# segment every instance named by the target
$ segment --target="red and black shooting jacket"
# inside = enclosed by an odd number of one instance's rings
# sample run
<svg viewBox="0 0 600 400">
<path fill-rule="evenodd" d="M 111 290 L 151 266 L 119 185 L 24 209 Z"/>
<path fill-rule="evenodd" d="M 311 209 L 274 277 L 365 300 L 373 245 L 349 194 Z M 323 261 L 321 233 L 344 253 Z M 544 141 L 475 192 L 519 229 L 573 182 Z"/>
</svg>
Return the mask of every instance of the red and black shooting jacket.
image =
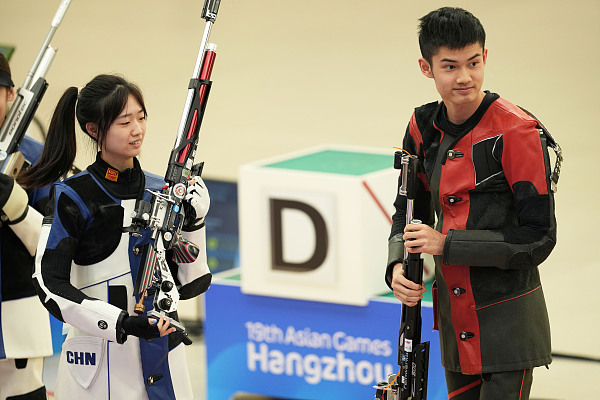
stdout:
<svg viewBox="0 0 600 400">
<path fill-rule="evenodd" d="M 517 370 L 550 364 L 551 360 L 550 327 L 538 267 L 548 256 L 556 243 L 556 222 L 554 214 L 554 200 L 549 177 L 550 165 L 544 137 L 538 127 L 538 122 L 516 106 L 493 93 L 487 92 L 477 111 L 463 125 L 454 125 L 447 119 L 443 102 L 433 102 L 415 109 L 404 137 L 403 148 L 420 159 L 419 190 L 414 206 L 414 218 L 419 219 L 447 235 L 442 256 L 434 256 L 436 281 L 433 288 L 434 328 L 439 330 L 443 367 L 466 375 Z M 389 241 L 389 252 L 386 281 L 390 286 L 392 267 L 403 259 L 404 249 L 402 234 L 405 226 L 406 198 L 399 195 L 394 204 L 396 209 Z"/>
</svg>

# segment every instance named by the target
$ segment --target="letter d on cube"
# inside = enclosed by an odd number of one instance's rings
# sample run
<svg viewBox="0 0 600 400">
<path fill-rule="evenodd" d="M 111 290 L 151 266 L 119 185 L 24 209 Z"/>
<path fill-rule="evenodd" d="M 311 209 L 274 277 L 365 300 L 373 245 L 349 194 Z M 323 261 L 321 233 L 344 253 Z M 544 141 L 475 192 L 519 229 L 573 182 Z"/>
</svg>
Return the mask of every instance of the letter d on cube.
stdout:
<svg viewBox="0 0 600 400">
<path fill-rule="evenodd" d="M 329 243 L 327 227 L 323 216 L 313 207 L 306 203 L 298 201 L 278 199 L 270 199 L 271 240 L 272 242 L 272 268 L 276 270 L 284 270 L 300 272 L 314 270 L 322 265 L 326 257 Z M 283 214 L 286 209 L 289 210 L 296 210 L 303 213 L 308 216 L 314 228 L 314 244 L 311 255 L 304 261 L 297 262 L 289 260 L 284 253 Z M 297 240 L 303 243 L 303 238 L 298 236 Z M 302 246 L 296 246 L 292 243 L 293 249 Z M 292 227 L 292 233 L 295 233 L 295 227 Z"/>
<path fill-rule="evenodd" d="M 383 278 L 387 256 L 387 237 L 390 231 L 390 221 L 397 184 L 398 173 L 393 168 L 393 155 L 391 151 L 335 147 L 318 148 L 243 165 L 238 179 L 241 283 L 242 292 L 249 294 L 358 305 L 366 305 L 372 296 L 388 290 Z M 387 205 L 389 210 L 382 210 L 381 204 Z"/>
</svg>

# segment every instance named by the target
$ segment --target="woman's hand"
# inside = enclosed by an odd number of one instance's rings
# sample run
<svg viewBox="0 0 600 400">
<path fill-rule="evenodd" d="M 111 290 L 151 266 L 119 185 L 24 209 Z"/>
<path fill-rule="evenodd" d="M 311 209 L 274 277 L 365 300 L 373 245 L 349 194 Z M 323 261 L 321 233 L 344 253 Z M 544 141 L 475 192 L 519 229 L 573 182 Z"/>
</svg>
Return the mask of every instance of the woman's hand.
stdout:
<svg viewBox="0 0 600 400">
<path fill-rule="evenodd" d="M 210 205 L 210 199 L 208 191 L 205 184 L 200 176 L 195 176 L 188 182 L 189 184 L 184 200 L 191 206 L 188 210 L 193 210 L 194 215 L 189 217 L 193 220 L 204 218 L 208 212 Z"/>
<path fill-rule="evenodd" d="M 171 333 L 175 332 L 176 328 L 174 327 L 170 327 L 170 323 L 171 319 L 169 317 L 165 320 L 163 316 L 161 316 L 159 320 L 148 318 L 150 324 L 156 324 L 160 334 L 160 338 Z"/>
<path fill-rule="evenodd" d="M 170 327 L 170 318 L 165 319 L 162 315 L 159 320 L 152 318 L 148 318 L 141 316 L 127 316 L 123 319 L 122 326 L 125 334 L 135 336 L 143 339 L 150 340 L 157 337 L 162 337 L 176 331 L 175 327 Z"/>
</svg>

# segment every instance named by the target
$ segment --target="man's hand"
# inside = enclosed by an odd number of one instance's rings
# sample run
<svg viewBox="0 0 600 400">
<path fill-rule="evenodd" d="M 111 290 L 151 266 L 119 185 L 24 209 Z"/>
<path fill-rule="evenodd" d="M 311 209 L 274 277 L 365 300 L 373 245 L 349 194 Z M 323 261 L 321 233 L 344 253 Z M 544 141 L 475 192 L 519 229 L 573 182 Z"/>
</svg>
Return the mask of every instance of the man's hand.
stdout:
<svg viewBox="0 0 600 400">
<path fill-rule="evenodd" d="M 409 253 L 424 253 L 432 255 L 442 255 L 446 236 L 425 224 L 408 224 L 405 228 L 403 238 L 405 247 Z"/>
<path fill-rule="evenodd" d="M 393 269 L 391 285 L 395 296 L 397 298 L 405 305 L 411 307 L 415 306 L 423 297 L 423 295 L 426 291 L 425 287 L 409 280 L 405 278 L 402 263 L 397 263 Z"/>
</svg>

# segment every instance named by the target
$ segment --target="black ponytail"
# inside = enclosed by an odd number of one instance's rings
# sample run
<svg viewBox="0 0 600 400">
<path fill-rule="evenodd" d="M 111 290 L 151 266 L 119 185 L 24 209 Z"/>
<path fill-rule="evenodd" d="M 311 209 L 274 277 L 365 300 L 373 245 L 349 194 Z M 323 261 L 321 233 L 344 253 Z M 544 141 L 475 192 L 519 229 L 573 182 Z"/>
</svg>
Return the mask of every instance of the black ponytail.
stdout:
<svg viewBox="0 0 600 400">
<path fill-rule="evenodd" d="M 73 164 L 75 158 L 76 152 L 75 119 L 75 105 L 77 101 L 78 91 L 77 87 L 70 87 L 63 94 L 57 105 L 51 121 L 43 150 L 39 159 L 34 165 L 23 171 L 18 175 L 17 182 L 27 190 L 39 188 L 50 184 L 66 176 Z"/>
</svg>

